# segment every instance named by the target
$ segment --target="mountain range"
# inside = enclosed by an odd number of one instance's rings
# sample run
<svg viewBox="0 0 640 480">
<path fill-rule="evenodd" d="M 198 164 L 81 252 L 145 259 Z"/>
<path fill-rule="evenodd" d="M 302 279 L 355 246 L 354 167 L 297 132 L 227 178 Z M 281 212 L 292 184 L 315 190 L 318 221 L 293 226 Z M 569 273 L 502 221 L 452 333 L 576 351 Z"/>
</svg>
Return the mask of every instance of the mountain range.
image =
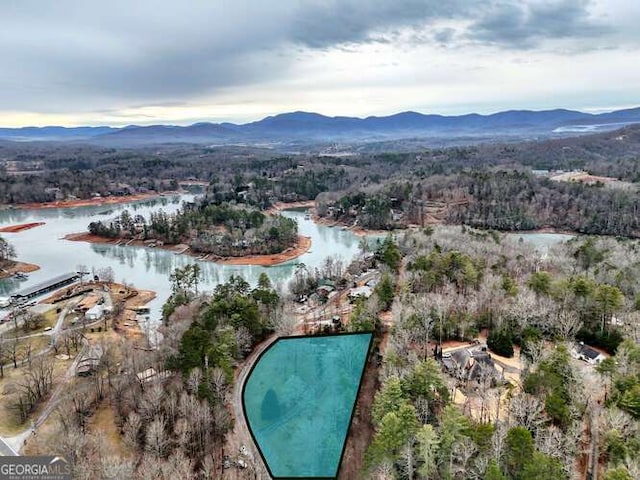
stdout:
<svg viewBox="0 0 640 480">
<path fill-rule="evenodd" d="M 18 141 L 66 141 L 126 146 L 167 143 L 240 144 L 273 143 L 360 142 L 413 138 L 470 136 L 487 137 L 504 135 L 517 136 L 549 136 L 612 130 L 624 125 L 640 122 L 640 107 L 598 114 L 562 109 L 540 111 L 520 110 L 511 110 L 488 115 L 472 114 L 453 116 L 426 114 L 409 111 L 388 116 L 360 118 L 339 116 L 331 117 L 315 113 L 301 112 L 284 113 L 246 124 L 200 122 L 187 126 L 163 125 L 139 126 L 133 125 L 121 128 L 104 126 L 94 127 L 73 127 L 69 128 L 57 126 L 12 128 L 0 128 L 0 139 Z"/>
</svg>

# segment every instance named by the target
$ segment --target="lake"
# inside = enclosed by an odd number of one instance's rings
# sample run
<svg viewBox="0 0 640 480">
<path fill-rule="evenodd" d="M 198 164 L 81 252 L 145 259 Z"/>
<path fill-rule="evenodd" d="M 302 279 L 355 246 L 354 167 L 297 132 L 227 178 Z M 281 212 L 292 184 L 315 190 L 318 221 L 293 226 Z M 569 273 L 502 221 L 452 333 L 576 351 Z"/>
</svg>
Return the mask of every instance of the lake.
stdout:
<svg viewBox="0 0 640 480">
<path fill-rule="evenodd" d="M 201 289 L 212 289 L 218 284 L 226 281 L 233 275 L 241 275 L 252 285 L 256 284 L 260 274 L 266 272 L 274 284 L 285 287 L 292 278 L 298 264 L 303 263 L 310 268 L 319 267 L 327 256 L 336 255 L 348 262 L 356 255 L 361 238 L 349 230 L 316 224 L 311 219 L 305 219 L 305 211 L 282 211 L 285 216 L 298 220 L 300 234 L 313 238 L 311 250 L 295 260 L 271 267 L 222 265 L 206 261 L 198 261 L 192 257 L 154 248 L 95 244 L 63 240 L 64 235 L 86 231 L 89 222 L 110 219 L 127 209 L 133 214 L 140 214 L 148 218 L 150 213 L 161 209 L 168 213 L 175 212 L 184 201 L 193 201 L 194 195 L 186 194 L 117 205 L 29 210 L 9 209 L 0 211 L 0 226 L 4 226 L 31 222 L 45 222 L 45 225 L 18 233 L 4 233 L 4 237 L 15 246 L 19 260 L 39 265 L 41 270 L 31 273 L 26 281 L 7 279 L 0 281 L 0 296 L 8 296 L 13 292 L 66 272 L 75 271 L 78 265 L 99 269 L 109 266 L 113 268 L 116 281 L 125 281 L 139 288 L 156 291 L 157 296 L 149 305 L 153 322 L 160 318 L 161 307 L 170 294 L 170 285 L 168 277 L 174 268 L 197 262 L 202 269 Z M 543 249 L 572 237 L 570 235 L 533 233 L 512 234 L 522 238 Z"/>
<path fill-rule="evenodd" d="M 529 243 L 542 253 L 546 253 L 551 247 L 559 243 L 564 242 L 576 237 L 576 235 L 559 233 L 539 233 L 541 232 L 529 233 L 524 232 L 520 233 L 509 233 L 508 236 L 518 241 L 521 239 L 525 242 Z"/>
<path fill-rule="evenodd" d="M 150 213 L 161 209 L 169 213 L 176 211 L 183 201 L 192 201 L 195 195 L 177 195 L 127 204 L 103 206 L 28 210 L 14 209 L 0 211 L 0 226 L 34 222 L 46 222 L 45 225 L 18 233 L 6 233 L 1 235 L 15 246 L 18 260 L 39 265 L 41 270 L 31 273 L 26 281 L 7 279 L 0 281 L 0 296 L 8 296 L 13 292 L 63 273 L 76 270 L 77 265 L 85 265 L 91 270 L 109 266 L 113 268 L 116 281 L 125 281 L 139 288 L 156 291 L 157 297 L 150 304 L 152 320 L 159 320 L 162 305 L 170 294 L 169 274 L 177 267 L 196 262 L 201 266 L 202 274 L 200 288 L 208 290 L 229 279 L 231 275 L 242 275 L 250 284 L 255 285 L 261 273 L 266 271 L 274 284 L 285 287 L 293 275 L 298 264 L 303 263 L 309 268 L 319 267 L 327 256 L 337 255 L 349 262 L 358 251 L 358 246 L 361 238 L 349 231 L 315 224 L 311 219 L 305 219 L 305 211 L 284 211 L 283 215 L 298 220 L 300 234 L 313 238 L 311 250 L 295 260 L 271 267 L 222 265 L 159 249 L 143 247 L 106 245 L 64 240 L 64 235 L 86 231 L 89 222 L 110 219 L 127 209 L 133 214 L 140 214 L 148 218 Z"/>
</svg>

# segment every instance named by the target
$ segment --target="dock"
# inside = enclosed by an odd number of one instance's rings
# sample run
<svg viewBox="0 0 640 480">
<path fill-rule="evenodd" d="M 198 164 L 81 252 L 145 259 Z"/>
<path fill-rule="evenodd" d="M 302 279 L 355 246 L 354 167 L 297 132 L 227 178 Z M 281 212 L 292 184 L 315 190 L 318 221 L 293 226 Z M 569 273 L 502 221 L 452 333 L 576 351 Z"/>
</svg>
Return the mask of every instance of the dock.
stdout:
<svg viewBox="0 0 640 480">
<path fill-rule="evenodd" d="M 45 281 L 23 289 L 11 294 L 11 297 L 14 302 L 18 302 L 22 300 L 27 300 L 37 296 L 57 289 L 75 282 L 80 276 L 74 272 L 57 276 Z"/>
</svg>

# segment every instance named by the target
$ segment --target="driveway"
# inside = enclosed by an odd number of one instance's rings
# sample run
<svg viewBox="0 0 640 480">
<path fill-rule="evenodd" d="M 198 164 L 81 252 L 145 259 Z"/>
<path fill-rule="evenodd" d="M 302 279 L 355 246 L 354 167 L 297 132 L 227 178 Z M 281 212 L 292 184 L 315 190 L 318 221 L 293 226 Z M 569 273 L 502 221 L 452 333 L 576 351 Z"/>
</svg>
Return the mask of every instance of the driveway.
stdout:
<svg viewBox="0 0 640 480">
<path fill-rule="evenodd" d="M 8 444 L 6 440 L 1 437 L 0 438 L 0 456 L 16 456 L 18 455 L 9 444 Z"/>
</svg>

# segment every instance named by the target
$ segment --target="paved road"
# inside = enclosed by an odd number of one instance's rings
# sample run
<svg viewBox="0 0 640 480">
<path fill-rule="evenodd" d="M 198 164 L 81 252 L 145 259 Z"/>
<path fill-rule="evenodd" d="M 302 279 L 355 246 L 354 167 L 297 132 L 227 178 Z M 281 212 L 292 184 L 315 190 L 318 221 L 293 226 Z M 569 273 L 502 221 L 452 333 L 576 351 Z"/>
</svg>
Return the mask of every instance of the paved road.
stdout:
<svg viewBox="0 0 640 480">
<path fill-rule="evenodd" d="M 0 456 L 16 456 L 18 455 L 5 441 L 1 436 L 0 438 Z"/>
<path fill-rule="evenodd" d="M 247 359 L 239 372 L 236 380 L 234 386 L 232 401 L 235 420 L 234 427 L 235 437 L 240 444 L 247 446 L 248 452 L 247 456 L 251 461 L 254 466 L 257 480 L 266 479 L 270 478 L 254 443 L 245 420 L 242 404 L 242 389 L 249 373 L 255 361 L 262 352 L 278 338 L 277 335 L 273 335 L 254 350 Z"/>
<path fill-rule="evenodd" d="M 56 324 L 52 330 L 51 334 L 55 342 L 61 330 L 64 323 L 64 320 L 68 314 L 70 310 L 72 310 L 82 300 L 78 299 L 79 300 L 71 301 L 67 302 L 67 303 L 58 316 Z"/>
</svg>

